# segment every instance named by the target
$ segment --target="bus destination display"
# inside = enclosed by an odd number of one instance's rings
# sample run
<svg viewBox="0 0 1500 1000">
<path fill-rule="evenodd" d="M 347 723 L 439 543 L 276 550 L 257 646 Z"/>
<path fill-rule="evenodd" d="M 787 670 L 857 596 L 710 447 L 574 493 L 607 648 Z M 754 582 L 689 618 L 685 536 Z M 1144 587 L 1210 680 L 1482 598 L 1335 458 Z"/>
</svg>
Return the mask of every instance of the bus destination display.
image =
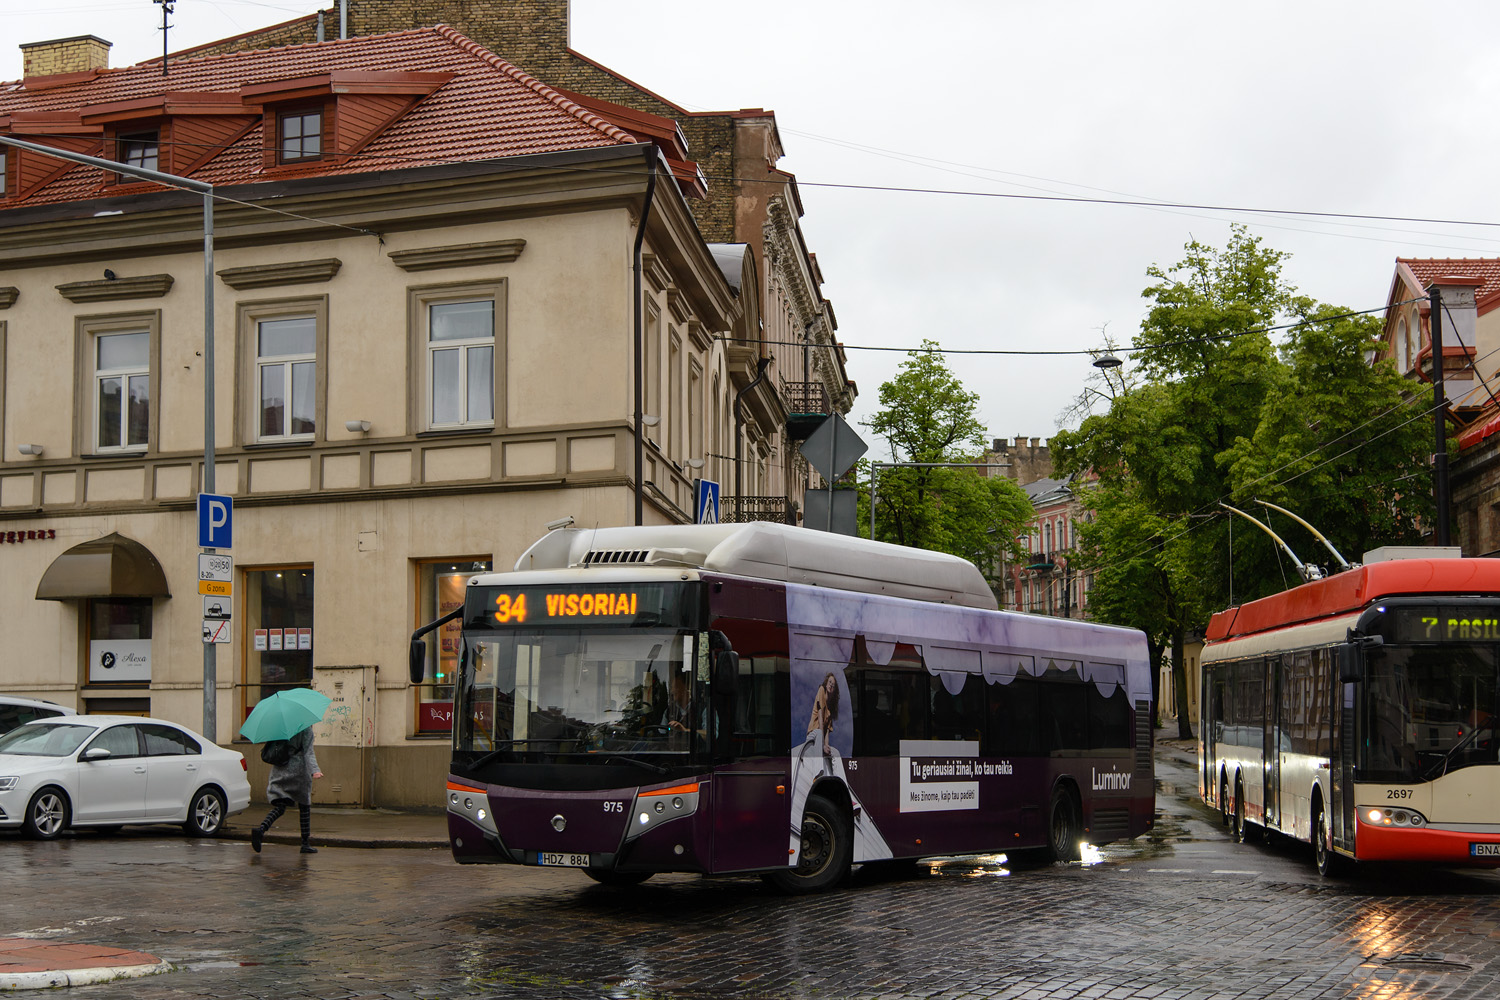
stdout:
<svg viewBox="0 0 1500 1000">
<path fill-rule="evenodd" d="M 658 585 L 627 585 L 586 587 L 568 586 L 474 587 L 468 596 L 464 619 L 472 626 L 529 626 L 569 624 L 632 624 L 643 618 L 656 623 L 675 613 L 678 603 L 677 588 Z"/>
<path fill-rule="evenodd" d="M 1394 642 L 1500 642 L 1500 608 L 1427 608 L 1394 608 Z"/>
</svg>

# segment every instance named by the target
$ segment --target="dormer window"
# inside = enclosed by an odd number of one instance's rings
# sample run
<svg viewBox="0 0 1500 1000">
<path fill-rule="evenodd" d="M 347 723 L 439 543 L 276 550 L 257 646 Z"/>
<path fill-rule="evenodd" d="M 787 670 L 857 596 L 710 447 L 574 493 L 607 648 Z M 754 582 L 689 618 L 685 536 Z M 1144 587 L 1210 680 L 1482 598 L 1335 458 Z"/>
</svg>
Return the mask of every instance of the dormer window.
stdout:
<svg viewBox="0 0 1500 1000">
<path fill-rule="evenodd" d="M 145 169 L 158 170 L 160 139 L 160 134 L 158 130 L 124 133 L 117 136 L 118 158 L 120 162 Z"/>
<path fill-rule="evenodd" d="M 322 155 L 322 138 L 323 114 L 321 110 L 303 111 L 285 113 L 279 116 L 279 158 L 282 163 L 292 163 L 320 159 Z"/>
</svg>

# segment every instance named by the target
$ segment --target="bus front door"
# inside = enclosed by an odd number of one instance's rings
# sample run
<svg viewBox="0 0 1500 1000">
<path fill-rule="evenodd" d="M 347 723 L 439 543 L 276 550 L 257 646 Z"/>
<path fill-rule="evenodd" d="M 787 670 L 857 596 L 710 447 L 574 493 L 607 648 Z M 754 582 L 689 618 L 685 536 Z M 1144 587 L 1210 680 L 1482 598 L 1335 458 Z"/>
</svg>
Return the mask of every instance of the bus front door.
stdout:
<svg viewBox="0 0 1500 1000">
<path fill-rule="evenodd" d="M 787 851 L 791 827 L 789 781 L 785 769 L 769 769 L 770 761 L 761 760 L 723 767 L 715 771 L 713 778 L 713 857 L 711 870 L 716 873 L 761 870 L 788 865 Z"/>
<path fill-rule="evenodd" d="M 1281 694 L 1282 680 L 1282 658 L 1274 655 L 1266 660 L 1265 691 L 1265 724 L 1263 728 L 1263 824 L 1267 830 L 1278 829 L 1281 821 L 1281 760 L 1283 715 Z"/>
</svg>

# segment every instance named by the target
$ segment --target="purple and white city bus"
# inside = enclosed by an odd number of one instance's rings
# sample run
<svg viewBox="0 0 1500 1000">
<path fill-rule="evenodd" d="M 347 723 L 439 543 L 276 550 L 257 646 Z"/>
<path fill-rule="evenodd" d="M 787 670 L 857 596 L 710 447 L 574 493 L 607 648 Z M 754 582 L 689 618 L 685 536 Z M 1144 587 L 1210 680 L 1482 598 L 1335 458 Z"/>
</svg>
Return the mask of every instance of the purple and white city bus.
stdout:
<svg viewBox="0 0 1500 1000">
<path fill-rule="evenodd" d="M 656 872 L 759 873 L 789 892 L 815 891 L 837 883 L 857 864 L 945 855 L 1027 851 L 1061 860 L 1078 858 L 1081 846 L 1137 836 L 1152 825 L 1154 799 L 1147 648 L 1141 632 L 1085 622 L 1001 612 L 979 570 L 957 557 L 767 522 L 749 524 L 553 530 L 533 545 L 509 572 L 471 578 L 463 608 L 413 633 L 412 675 L 419 680 L 425 664 L 425 633 L 462 618 L 447 807 L 452 852 L 458 862 L 573 867 L 606 884 L 636 884 Z"/>
</svg>

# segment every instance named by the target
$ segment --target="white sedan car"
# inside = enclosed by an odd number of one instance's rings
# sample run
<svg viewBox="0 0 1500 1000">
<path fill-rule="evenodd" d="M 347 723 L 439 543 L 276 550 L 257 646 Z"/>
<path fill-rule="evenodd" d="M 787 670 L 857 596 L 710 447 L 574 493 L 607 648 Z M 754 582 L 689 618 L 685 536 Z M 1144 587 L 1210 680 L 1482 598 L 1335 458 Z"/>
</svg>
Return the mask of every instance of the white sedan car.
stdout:
<svg viewBox="0 0 1500 1000">
<path fill-rule="evenodd" d="M 0 737 L 0 829 L 20 827 L 27 836 L 51 840 L 71 826 L 113 830 L 124 824 L 177 823 L 192 836 L 217 836 L 226 817 L 246 809 L 251 796 L 243 754 L 218 747 L 191 730 L 163 720 L 125 716 L 78 715 L 33 721 Z"/>
</svg>

